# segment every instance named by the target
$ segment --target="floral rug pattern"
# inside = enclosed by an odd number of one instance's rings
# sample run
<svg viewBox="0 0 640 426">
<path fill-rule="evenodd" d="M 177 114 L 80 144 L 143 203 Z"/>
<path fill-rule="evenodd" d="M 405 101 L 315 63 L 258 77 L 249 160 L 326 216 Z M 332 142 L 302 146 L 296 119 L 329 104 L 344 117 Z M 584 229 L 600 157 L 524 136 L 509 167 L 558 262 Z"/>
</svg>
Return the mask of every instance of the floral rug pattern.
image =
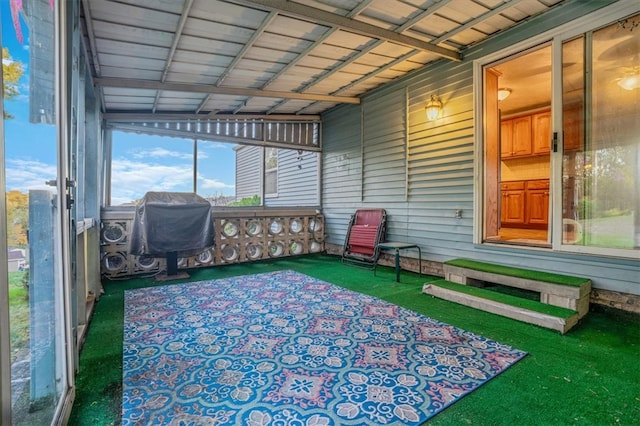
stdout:
<svg viewBox="0 0 640 426">
<path fill-rule="evenodd" d="M 287 425 L 312 426 L 390 424 L 418 425 L 524 357 L 526 353 L 475 334 L 464 331 L 371 296 L 360 294 L 293 271 L 281 271 L 269 273 L 125 291 L 122 425 Z"/>
</svg>

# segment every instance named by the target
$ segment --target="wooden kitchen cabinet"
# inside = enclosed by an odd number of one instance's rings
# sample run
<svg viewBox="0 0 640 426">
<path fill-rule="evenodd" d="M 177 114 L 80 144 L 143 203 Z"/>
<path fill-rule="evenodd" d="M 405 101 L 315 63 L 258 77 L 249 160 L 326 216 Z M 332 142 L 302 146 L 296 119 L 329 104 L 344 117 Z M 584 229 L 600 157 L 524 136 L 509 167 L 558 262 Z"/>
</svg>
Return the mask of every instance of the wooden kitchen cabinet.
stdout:
<svg viewBox="0 0 640 426">
<path fill-rule="evenodd" d="M 538 180 L 534 181 L 526 181 L 525 198 L 525 225 L 542 225 L 546 226 L 548 224 L 549 204 L 549 180 Z"/>
<path fill-rule="evenodd" d="M 532 125 L 531 116 L 525 116 L 501 121 L 501 158 L 508 158 L 528 156 L 532 154 L 532 143 L 531 139 L 532 129 Z"/>
<path fill-rule="evenodd" d="M 512 225 L 512 226 L 524 224 L 525 218 L 525 185 L 524 181 L 518 181 L 514 182 L 501 182 L 501 223 L 504 225 Z"/>
<path fill-rule="evenodd" d="M 501 182 L 501 225 L 507 227 L 528 227 L 535 228 L 546 227 L 548 223 L 549 199 L 549 182 L 546 178 L 539 180 Z"/>
<path fill-rule="evenodd" d="M 532 146 L 531 150 L 534 155 L 541 154 L 547 154 L 550 152 L 551 144 L 551 116 L 550 111 L 534 114 L 532 116 L 532 127 L 531 140 Z"/>
<path fill-rule="evenodd" d="M 503 120 L 501 122 L 501 158 L 504 159 L 526 157 L 534 155 L 542 155 L 550 153 L 551 143 L 551 112 L 548 110 L 536 113 Z"/>
</svg>

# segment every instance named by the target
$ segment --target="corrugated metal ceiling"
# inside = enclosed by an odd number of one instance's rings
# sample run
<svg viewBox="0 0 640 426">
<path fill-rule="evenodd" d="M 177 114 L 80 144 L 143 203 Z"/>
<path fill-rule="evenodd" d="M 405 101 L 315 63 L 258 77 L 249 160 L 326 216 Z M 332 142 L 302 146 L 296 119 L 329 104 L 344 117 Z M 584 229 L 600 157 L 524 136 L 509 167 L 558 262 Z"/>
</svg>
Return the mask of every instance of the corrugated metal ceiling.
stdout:
<svg viewBox="0 0 640 426">
<path fill-rule="evenodd" d="M 95 83 L 100 87 L 103 110 L 108 113 L 127 113 L 144 117 L 166 114 L 205 117 L 233 115 L 316 115 L 340 103 L 359 103 L 362 94 L 438 59 L 459 60 L 467 47 L 562 2 L 558 0 L 318 0 L 83 0 L 81 13 L 83 34 Z"/>
</svg>

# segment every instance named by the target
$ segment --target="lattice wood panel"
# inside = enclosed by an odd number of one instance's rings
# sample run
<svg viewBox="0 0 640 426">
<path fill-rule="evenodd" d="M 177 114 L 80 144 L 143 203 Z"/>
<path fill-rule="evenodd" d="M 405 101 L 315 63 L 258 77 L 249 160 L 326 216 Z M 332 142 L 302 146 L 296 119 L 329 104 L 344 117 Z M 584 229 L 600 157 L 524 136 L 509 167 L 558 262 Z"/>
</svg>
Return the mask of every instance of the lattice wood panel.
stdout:
<svg viewBox="0 0 640 426">
<path fill-rule="evenodd" d="M 235 210 L 225 209 L 220 211 L 214 211 L 213 217 L 215 234 L 215 246 L 196 255 L 178 259 L 178 269 L 185 269 L 255 261 L 266 259 L 302 255 L 324 251 L 324 216 L 315 210 L 309 209 L 285 209 Z M 149 256 L 136 256 L 128 254 L 129 240 L 134 213 L 134 209 L 105 210 L 102 215 L 101 232 L 101 273 L 108 278 L 117 278 L 143 274 L 155 274 L 166 270 L 166 259 Z"/>
</svg>

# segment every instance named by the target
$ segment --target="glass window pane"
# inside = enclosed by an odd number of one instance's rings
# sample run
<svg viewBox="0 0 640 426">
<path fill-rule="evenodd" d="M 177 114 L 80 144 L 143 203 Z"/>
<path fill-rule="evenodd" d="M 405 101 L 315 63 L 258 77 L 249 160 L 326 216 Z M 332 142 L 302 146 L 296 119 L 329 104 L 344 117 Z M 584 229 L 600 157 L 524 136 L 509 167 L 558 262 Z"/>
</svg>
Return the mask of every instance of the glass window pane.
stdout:
<svg viewBox="0 0 640 426">
<path fill-rule="evenodd" d="M 151 191 L 182 192 L 193 192 L 193 140 L 119 132 L 114 132 L 112 143 L 111 188 L 111 205 L 134 204 L 143 197 L 146 192 Z"/>
<path fill-rule="evenodd" d="M 585 88 L 584 73 L 584 48 L 585 38 L 581 37 L 563 44 L 563 162 L 562 187 L 563 195 L 562 206 L 563 228 L 563 244 L 575 244 L 581 239 L 582 231 L 580 208 L 584 185 L 584 148 L 585 144 L 584 119 Z"/>
<path fill-rule="evenodd" d="M 264 186 L 265 196 L 273 196 L 277 195 L 278 191 L 278 149 L 270 147 L 265 149 L 265 182 Z"/>
<path fill-rule="evenodd" d="M 222 143 L 198 140 L 197 153 L 197 194 L 209 200 L 212 205 L 220 206 L 224 206 L 228 205 L 236 200 L 235 191 L 235 169 L 236 165 L 235 160 L 235 149 L 236 145 L 228 143 Z"/>
<path fill-rule="evenodd" d="M 54 424 L 57 409 L 68 394 L 67 355 L 74 348 L 67 339 L 64 314 L 66 301 L 59 271 L 62 264 L 58 247 L 62 237 L 59 225 L 62 212 L 58 212 L 55 182 L 60 178 L 57 174 L 57 138 L 55 109 L 56 101 L 54 77 L 54 9 L 46 2 L 16 2 L 21 9 L 13 22 L 3 18 L 11 16 L 9 2 L 1 2 L 3 57 L 3 77 L 8 84 L 5 88 L 4 144 L 3 161 L 6 183 L 7 226 L 8 265 L 9 341 L 0 342 L 3 348 L 10 347 L 11 374 L 11 412 L 13 424 Z"/>
<path fill-rule="evenodd" d="M 563 243 L 595 247 L 623 249 L 636 249 L 640 247 L 639 193 L 640 181 L 640 56 L 640 34 L 622 20 L 594 32 L 590 44 L 592 54 L 583 67 L 580 57 L 590 49 L 583 49 L 584 43 L 589 43 L 589 38 L 574 40 L 563 45 L 564 65 L 575 63 L 579 75 L 575 79 L 567 71 L 563 79 L 564 126 L 563 191 Z M 637 14 L 626 22 L 638 21 Z"/>
</svg>

